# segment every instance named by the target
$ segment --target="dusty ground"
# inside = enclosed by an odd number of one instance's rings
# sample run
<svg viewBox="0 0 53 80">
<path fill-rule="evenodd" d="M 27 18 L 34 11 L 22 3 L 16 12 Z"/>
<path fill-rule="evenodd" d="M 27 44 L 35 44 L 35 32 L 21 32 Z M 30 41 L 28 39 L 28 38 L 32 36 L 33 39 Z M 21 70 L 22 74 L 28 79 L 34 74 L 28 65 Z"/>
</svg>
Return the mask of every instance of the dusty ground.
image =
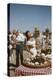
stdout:
<svg viewBox="0 0 53 80">
<path fill-rule="evenodd" d="M 15 68 L 16 62 L 16 50 L 13 50 L 13 53 L 9 59 L 10 59 L 10 63 L 13 65 L 10 65 L 9 69 L 10 73 L 10 76 L 15 76 L 15 72 L 16 66 Z M 23 58 L 25 59 L 29 57 L 30 57 L 30 53 L 26 52 L 28 51 L 23 51 Z"/>
</svg>

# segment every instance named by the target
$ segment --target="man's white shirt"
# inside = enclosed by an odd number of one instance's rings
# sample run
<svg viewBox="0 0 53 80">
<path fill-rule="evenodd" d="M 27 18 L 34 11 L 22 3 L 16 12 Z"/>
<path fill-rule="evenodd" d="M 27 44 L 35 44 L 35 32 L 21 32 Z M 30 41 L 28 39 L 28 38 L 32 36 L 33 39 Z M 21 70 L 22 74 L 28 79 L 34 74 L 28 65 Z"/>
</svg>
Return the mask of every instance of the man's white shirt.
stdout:
<svg viewBox="0 0 53 80">
<path fill-rule="evenodd" d="M 16 40 L 20 42 L 24 42 L 26 38 L 22 33 L 19 33 L 19 34 L 16 39 Z"/>
</svg>

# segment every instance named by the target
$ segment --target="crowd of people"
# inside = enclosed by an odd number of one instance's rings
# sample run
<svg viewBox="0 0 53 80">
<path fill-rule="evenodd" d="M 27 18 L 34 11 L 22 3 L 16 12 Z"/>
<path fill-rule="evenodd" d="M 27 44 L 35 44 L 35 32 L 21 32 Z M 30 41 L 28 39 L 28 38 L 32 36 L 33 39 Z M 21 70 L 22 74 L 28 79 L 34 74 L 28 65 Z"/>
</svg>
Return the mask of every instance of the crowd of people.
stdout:
<svg viewBox="0 0 53 80">
<path fill-rule="evenodd" d="M 23 50 L 26 49 L 27 51 L 30 52 L 31 55 L 31 58 L 34 58 L 35 56 L 37 56 L 37 55 L 40 56 L 41 53 L 42 53 L 42 56 L 45 56 L 45 55 L 48 56 L 49 58 L 51 58 L 51 54 L 50 54 L 51 52 L 49 53 L 49 55 L 47 54 L 47 49 L 49 49 L 50 48 L 51 49 L 51 33 L 49 33 L 49 31 L 47 30 L 45 31 L 45 33 L 41 32 L 41 31 L 36 29 L 32 34 L 30 31 L 27 31 L 25 33 L 21 33 L 21 32 L 14 30 L 7 35 L 9 36 L 9 46 L 8 47 L 9 47 L 9 51 L 11 52 L 9 53 L 11 57 L 11 54 L 13 53 L 13 49 L 15 49 L 16 50 L 16 53 L 15 54 L 16 54 L 16 65 L 18 67 L 19 66 L 19 56 L 20 56 L 21 64 L 23 63 Z M 46 52 L 44 52 L 46 50 Z M 45 54 L 44 54 L 45 53 Z"/>
</svg>

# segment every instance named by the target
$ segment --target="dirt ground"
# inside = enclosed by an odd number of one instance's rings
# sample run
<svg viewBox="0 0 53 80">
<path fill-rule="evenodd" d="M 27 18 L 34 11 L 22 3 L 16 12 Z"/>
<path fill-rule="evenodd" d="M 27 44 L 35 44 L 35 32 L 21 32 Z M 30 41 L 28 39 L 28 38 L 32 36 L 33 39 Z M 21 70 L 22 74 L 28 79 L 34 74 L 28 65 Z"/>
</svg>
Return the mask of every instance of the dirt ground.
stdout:
<svg viewBox="0 0 53 80">
<path fill-rule="evenodd" d="M 10 66 L 9 68 L 10 76 L 15 76 L 15 72 L 16 66 L 15 68 L 16 62 L 16 50 L 13 50 L 13 52 L 9 59 L 10 59 L 10 64 L 13 64 L 11 65 Z M 23 53 L 23 58 L 25 59 L 29 57 L 30 57 L 30 53 L 24 50 Z"/>
</svg>

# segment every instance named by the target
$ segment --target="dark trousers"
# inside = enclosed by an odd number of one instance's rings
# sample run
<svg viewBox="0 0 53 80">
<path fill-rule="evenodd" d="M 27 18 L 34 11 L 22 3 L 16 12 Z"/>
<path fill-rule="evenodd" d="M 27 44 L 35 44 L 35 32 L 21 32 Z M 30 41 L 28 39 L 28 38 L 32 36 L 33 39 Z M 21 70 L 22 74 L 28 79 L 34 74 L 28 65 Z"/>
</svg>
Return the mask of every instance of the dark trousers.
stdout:
<svg viewBox="0 0 53 80">
<path fill-rule="evenodd" d="M 23 62 L 23 45 L 24 47 L 23 43 L 20 43 L 16 45 L 16 65 L 18 68 L 19 64 L 19 55 L 20 57 L 21 65 Z"/>
</svg>

